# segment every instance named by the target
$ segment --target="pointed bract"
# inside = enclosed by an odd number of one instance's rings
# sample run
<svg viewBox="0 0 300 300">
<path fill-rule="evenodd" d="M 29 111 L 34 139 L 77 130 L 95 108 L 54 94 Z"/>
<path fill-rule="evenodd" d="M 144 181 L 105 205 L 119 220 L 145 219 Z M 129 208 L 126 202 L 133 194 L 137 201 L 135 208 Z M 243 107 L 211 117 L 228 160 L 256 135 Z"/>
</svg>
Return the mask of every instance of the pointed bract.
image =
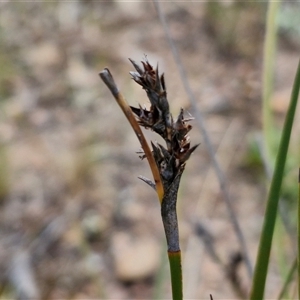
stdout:
<svg viewBox="0 0 300 300">
<path fill-rule="evenodd" d="M 193 128 L 188 122 L 193 119 L 190 115 L 187 119 L 184 115 L 184 109 L 181 108 L 175 123 L 169 109 L 169 103 L 167 99 L 167 95 L 164 74 L 160 75 L 158 65 L 155 71 L 146 58 L 142 63 L 143 70 L 137 63 L 129 59 L 137 72 L 130 72 L 132 79 L 144 88 L 151 103 L 149 110 L 142 108 L 139 104 L 139 108 L 131 107 L 134 114 L 135 114 L 140 125 L 148 129 L 149 128 L 160 135 L 166 142 L 166 148 L 160 144 L 151 143 L 155 160 L 161 175 L 164 181 L 172 182 L 176 175 L 183 170 L 186 162 L 198 146 L 198 145 L 191 147 L 188 132 Z"/>
</svg>

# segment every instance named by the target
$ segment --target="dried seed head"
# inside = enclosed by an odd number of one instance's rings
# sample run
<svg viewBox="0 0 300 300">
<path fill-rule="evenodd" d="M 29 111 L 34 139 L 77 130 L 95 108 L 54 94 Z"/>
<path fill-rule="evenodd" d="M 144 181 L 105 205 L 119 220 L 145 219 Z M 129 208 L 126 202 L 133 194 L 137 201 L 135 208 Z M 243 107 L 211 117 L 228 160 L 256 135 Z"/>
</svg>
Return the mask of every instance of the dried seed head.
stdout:
<svg viewBox="0 0 300 300">
<path fill-rule="evenodd" d="M 181 108 L 180 112 L 175 122 L 174 123 L 173 118 L 169 111 L 169 106 L 163 73 L 160 77 L 158 67 L 154 70 L 148 60 L 142 61 L 143 69 L 131 59 L 130 60 L 136 70 L 136 72 L 130 72 L 131 75 L 134 81 L 141 85 L 146 92 L 151 104 L 150 109 L 143 108 L 139 104 L 139 108 L 131 107 L 132 111 L 136 116 L 139 124 L 147 129 L 149 128 L 160 135 L 165 140 L 167 147 L 166 148 L 159 144 L 155 145 L 151 142 L 153 151 L 153 154 L 163 180 L 169 182 L 173 181 L 176 175 L 183 170 L 185 163 L 189 158 L 192 153 L 199 146 L 197 145 L 191 147 L 188 133 L 193 127 L 188 122 L 193 119 L 190 115 L 188 118 L 185 117 L 183 108 Z"/>
</svg>

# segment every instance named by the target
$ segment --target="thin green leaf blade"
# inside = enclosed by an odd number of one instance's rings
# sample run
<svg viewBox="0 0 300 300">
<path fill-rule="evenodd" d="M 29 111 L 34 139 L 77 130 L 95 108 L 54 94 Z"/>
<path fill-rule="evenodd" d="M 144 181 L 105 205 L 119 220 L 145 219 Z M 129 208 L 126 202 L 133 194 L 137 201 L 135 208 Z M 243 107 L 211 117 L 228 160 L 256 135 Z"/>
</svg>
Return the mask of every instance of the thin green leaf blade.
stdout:
<svg viewBox="0 0 300 300">
<path fill-rule="evenodd" d="M 294 83 L 290 102 L 281 138 L 279 149 L 276 160 L 275 168 L 268 197 L 262 232 L 260 240 L 254 275 L 250 297 L 251 300 L 263 299 L 266 279 L 268 269 L 270 253 L 277 211 L 282 181 L 286 159 L 293 123 L 298 99 L 300 84 L 300 61 L 299 63 Z"/>
</svg>

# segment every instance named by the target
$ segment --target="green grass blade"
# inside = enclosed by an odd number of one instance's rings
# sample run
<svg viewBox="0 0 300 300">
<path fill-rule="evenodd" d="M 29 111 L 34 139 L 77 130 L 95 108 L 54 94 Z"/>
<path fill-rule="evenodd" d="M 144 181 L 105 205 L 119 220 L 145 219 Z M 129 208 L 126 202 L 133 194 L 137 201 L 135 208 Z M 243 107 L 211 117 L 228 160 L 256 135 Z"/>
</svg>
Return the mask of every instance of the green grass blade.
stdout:
<svg viewBox="0 0 300 300">
<path fill-rule="evenodd" d="M 292 266 L 291 266 L 289 271 L 287 275 L 283 286 L 281 290 L 277 299 L 279 300 L 283 299 L 290 284 L 293 279 L 294 273 L 296 272 L 297 266 L 297 257 L 293 262 Z"/>
<path fill-rule="evenodd" d="M 296 74 L 289 106 L 285 121 L 278 152 L 276 160 L 275 168 L 271 183 L 270 189 L 268 197 L 262 232 L 260 240 L 254 275 L 250 296 L 251 300 L 263 299 L 266 279 L 267 274 L 272 240 L 277 212 L 278 203 L 286 159 L 295 113 L 299 94 L 300 80 L 300 64 L 299 62 Z"/>
</svg>

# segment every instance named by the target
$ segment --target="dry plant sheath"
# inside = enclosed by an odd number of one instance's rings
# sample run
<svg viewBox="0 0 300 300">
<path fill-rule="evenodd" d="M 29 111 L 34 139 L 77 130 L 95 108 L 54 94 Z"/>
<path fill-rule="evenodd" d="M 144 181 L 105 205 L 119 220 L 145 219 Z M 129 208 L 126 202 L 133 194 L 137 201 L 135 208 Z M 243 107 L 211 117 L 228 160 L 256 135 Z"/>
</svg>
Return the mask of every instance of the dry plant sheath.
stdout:
<svg viewBox="0 0 300 300">
<path fill-rule="evenodd" d="M 146 157 L 147 157 L 152 173 L 155 183 L 156 190 L 160 201 L 161 202 L 164 194 L 163 187 L 158 169 L 153 156 L 146 140 L 141 129 L 136 120 L 129 106 L 117 87 L 111 74 L 109 70 L 106 68 L 99 73 L 100 77 L 110 90 L 112 94 L 121 108 L 137 136 L 140 142 Z"/>
<path fill-rule="evenodd" d="M 161 213 L 167 242 L 171 273 L 173 299 L 182 299 L 182 286 L 181 255 L 179 243 L 179 234 L 176 207 L 177 197 L 181 176 L 184 170 L 186 162 L 198 145 L 191 147 L 188 132 L 193 128 L 188 122 L 193 118 L 184 116 L 184 111 L 182 108 L 176 120 L 174 120 L 170 112 L 167 97 L 166 87 L 163 74 L 159 75 L 158 66 L 155 70 L 147 60 L 142 61 L 142 68 L 132 60 L 130 60 L 136 71 L 130 73 L 134 81 L 143 87 L 146 93 L 150 102 L 150 108 L 139 106 L 138 108 L 129 106 L 120 93 L 108 69 L 104 69 L 99 75 L 108 87 L 122 109 L 139 139 L 143 150 L 140 157 L 148 159 L 154 178 L 154 183 L 150 180 L 144 177 L 139 177 L 146 183 L 155 188 L 161 201 Z M 155 144 L 151 142 L 152 152 L 151 152 L 142 132 L 140 126 L 153 131 L 159 135 L 164 139 L 166 146 L 157 143 Z M 133 114 L 136 116 L 133 120 Z M 158 186 L 162 183 L 162 187 Z"/>
</svg>

